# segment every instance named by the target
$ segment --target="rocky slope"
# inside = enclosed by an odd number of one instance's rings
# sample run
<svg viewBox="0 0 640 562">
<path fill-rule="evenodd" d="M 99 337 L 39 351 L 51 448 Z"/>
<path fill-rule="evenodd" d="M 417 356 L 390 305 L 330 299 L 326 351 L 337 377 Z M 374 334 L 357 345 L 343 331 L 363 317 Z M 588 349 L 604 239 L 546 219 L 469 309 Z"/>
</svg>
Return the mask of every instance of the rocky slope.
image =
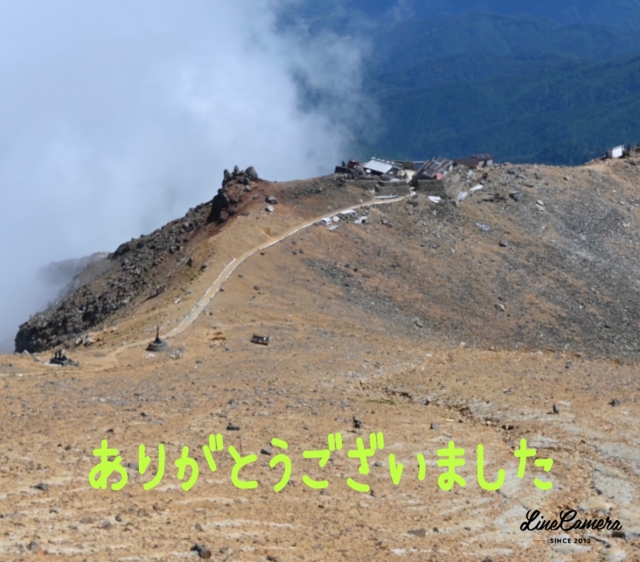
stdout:
<svg viewBox="0 0 640 562">
<path fill-rule="evenodd" d="M 123 243 L 112 253 L 92 261 L 77 274 L 67 290 L 51 308 L 35 315 L 21 326 L 15 340 L 15 352 L 37 352 L 63 344 L 100 325 L 107 320 L 132 309 L 143 300 L 156 298 L 184 270 L 195 276 L 206 264 L 193 262 L 193 254 L 202 238 L 213 234 L 221 225 L 255 197 L 264 199 L 262 185 L 253 167 L 246 171 L 234 170 L 233 174 L 226 171 L 222 187 L 212 201 L 193 208 L 182 218 L 174 221 L 148 235 Z M 58 267 L 42 272 L 50 277 L 60 271 Z"/>
<path fill-rule="evenodd" d="M 356 255 L 347 268 L 338 261 L 307 258 L 300 261 L 346 292 L 346 298 L 412 334 L 418 317 L 420 326 L 414 335 L 486 348 L 571 350 L 593 356 L 634 360 L 640 356 L 637 332 L 640 315 L 640 254 L 636 251 L 640 240 L 640 169 L 638 152 L 630 157 L 619 161 L 599 161 L 576 169 L 502 164 L 470 177 L 464 171 L 454 171 L 443 184 L 437 184 L 403 204 L 372 209 L 367 224 L 344 229 L 343 241 Z M 193 258 L 199 246 L 244 207 L 264 212 L 266 198 L 275 194 L 302 213 L 322 212 L 326 203 L 355 188 L 338 176 L 278 185 L 252 181 L 248 173 L 238 171 L 226 172 L 222 190 L 211 203 L 198 206 L 182 218 L 147 236 L 123 244 L 107 259 L 92 265 L 84 274 L 90 281 L 50 310 L 22 325 L 16 339 L 16 350 L 37 351 L 64 343 L 167 289 L 183 283 L 183 275 L 199 275 L 204 264 Z M 445 198 L 438 204 L 428 199 L 433 190 Z M 475 185 L 483 185 L 481 190 L 469 191 Z"/>
<path fill-rule="evenodd" d="M 500 165 L 472 179 L 456 171 L 440 189 L 450 198 L 434 204 L 425 191 L 405 201 L 362 207 L 327 226 L 316 221 L 373 196 L 339 176 L 283 184 L 255 183 L 223 224 L 208 223 L 210 203 L 188 215 L 199 226 L 184 236 L 178 221 L 162 229 L 166 273 L 185 258 L 194 260 L 141 289 L 138 297 L 103 321 L 109 327 L 95 334 L 95 344 L 68 352 L 80 366 L 51 367 L 26 355 L 0 356 L 0 560 L 40 558 L 69 561 L 196 560 L 263 562 L 362 560 L 492 562 L 615 562 L 637 559 L 640 546 L 640 442 L 638 363 L 631 339 L 634 325 L 640 154 L 620 162 L 597 162 L 575 169 Z M 547 519 L 557 519 L 561 510 L 575 509 L 579 519 L 619 519 L 622 530 L 520 531 L 528 510 L 536 509 Z M 104 438 L 117 450 L 129 482 L 119 491 L 94 489 L 87 478 L 98 461 L 93 454 Z M 466 482 L 448 492 L 440 488 L 439 451 L 453 442 L 465 450 L 464 465 L 455 470 Z M 124 263 L 148 252 L 131 244 L 108 261 L 114 268 L 88 286 L 97 296 L 121 276 Z M 384 432 L 384 447 L 375 450 L 366 475 L 359 472 L 359 460 L 348 456 L 372 432 Z M 231 446 L 255 458 L 238 477 L 259 482 L 257 489 L 242 490 L 233 486 Z M 514 453 L 523 439 L 554 467 L 547 474 L 530 459 L 522 479 Z M 175 464 L 185 446 L 199 468 L 197 483 L 187 492 Z M 504 482 L 498 491 L 485 491 L 477 483 L 477 445 L 485 446 L 485 476 L 490 483 L 504 469 Z M 340 432 L 344 443 L 323 467 L 302 452 L 327 449 L 328 435 Z M 216 472 L 211 471 L 202 448 L 214 434 L 223 434 L 224 450 L 215 452 Z M 283 476 L 282 453 L 292 460 L 291 478 L 279 493 L 273 489 Z M 158 325 L 171 351 L 148 351 Z M 164 473 L 155 489 L 143 489 L 160 471 L 159 444 L 165 445 Z M 204 302 L 201 312 L 187 330 L 171 335 Z M 307 487 L 304 476 L 330 482 L 324 491 Z M 151 286 L 165 278 L 166 289 L 150 300 Z M 349 477 L 371 488 L 364 494 L 349 487 Z M 141 475 L 140 444 L 152 461 Z M 394 484 L 391 467 L 402 462 L 401 482 Z M 254 334 L 269 336 L 268 346 L 250 343 Z M 417 455 L 425 457 L 426 475 L 419 479 Z M 537 489 L 534 478 L 554 483 L 550 491 Z M 240 261 L 221 286 L 215 280 Z M 170 244 L 184 244 L 184 252 L 169 254 Z M 481 180 L 485 188 L 460 198 Z M 58 308 L 57 322 L 73 312 Z"/>
<path fill-rule="evenodd" d="M 414 330 L 413 318 L 420 317 L 418 333 L 432 339 L 487 348 L 568 350 L 593 356 L 638 360 L 640 352 L 637 336 L 640 314 L 640 252 L 640 155 L 636 152 L 631 158 L 619 161 L 598 161 L 578 169 L 500 164 L 473 178 L 454 171 L 437 193 L 449 198 L 435 205 L 425 192 L 399 206 L 392 205 L 373 210 L 366 225 L 345 230 L 340 240 L 355 256 L 348 261 L 319 259 L 309 265 L 345 292 L 345 297 L 399 329 Z M 470 190 L 480 183 L 484 188 L 470 194 Z"/>
<path fill-rule="evenodd" d="M 108 253 L 95 253 L 79 259 L 71 259 L 57 262 L 53 262 L 42 268 L 38 272 L 39 279 L 50 286 L 64 286 L 63 296 L 65 296 L 77 288 L 72 286 L 73 280 L 77 277 L 91 264 L 104 258 L 108 257 Z"/>
</svg>

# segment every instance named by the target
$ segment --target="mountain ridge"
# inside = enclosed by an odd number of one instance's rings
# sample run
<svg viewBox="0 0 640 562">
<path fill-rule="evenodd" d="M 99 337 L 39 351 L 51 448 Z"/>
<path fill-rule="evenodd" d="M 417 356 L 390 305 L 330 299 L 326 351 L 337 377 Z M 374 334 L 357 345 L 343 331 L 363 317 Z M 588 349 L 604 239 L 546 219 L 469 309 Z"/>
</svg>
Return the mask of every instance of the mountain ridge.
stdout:
<svg viewBox="0 0 640 562">
<path fill-rule="evenodd" d="M 487 169 L 480 180 L 485 189 L 459 207 L 455 197 L 478 181 L 457 170 L 446 179 L 449 199 L 438 205 L 429 202 L 426 192 L 419 192 L 412 201 L 369 209 L 370 226 L 358 228 L 346 224 L 354 251 L 359 246 L 358 275 L 347 274 L 324 259 L 300 256 L 297 260 L 332 283 L 345 284 L 365 314 L 382 314 L 387 321 L 409 326 L 411 316 L 421 316 L 429 325 L 428 336 L 443 343 L 460 338 L 482 348 L 497 346 L 560 349 L 566 344 L 576 352 L 630 360 L 640 355 L 627 319 L 640 312 L 640 299 L 633 283 L 621 281 L 638 277 L 640 263 L 629 253 L 610 253 L 609 246 L 635 244 L 636 230 L 629 228 L 640 217 L 640 199 L 634 191 L 640 175 L 640 152 L 633 152 L 631 157 L 618 162 L 597 161 L 577 168 L 500 164 Z M 58 306 L 22 325 L 16 340 L 17 350 L 41 351 L 75 339 L 88 330 L 100 330 L 141 307 L 149 307 L 165 292 L 181 300 L 189 285 L 208 276 L 211 247 L 232 224 L 273 224 L 284 212 L 291 229 L 302 216 L 312 217 L 328 208 L 338 209 L 371 196 L 337 174 L 328 177 L 279 184 L 260 180 L 243 207 L 216 226 L 208 222 L 213 203 L 199 205 L 186 216 L 149 235 L 122 245 L 109 257 L 113 268 L 62 301 Z M 594 298 L 591 292 L 578 291 L 591 312 L 578 315 L 569 303 L 575 298 L 566 289 L 586 283 L 602 298 Z M 492 317 L 498 285 L 501 302 L 512 302 L 508 313 L 491 329 L 479 330 Z M 422 287 L 410 305 L 397 300 L 400 293 L 385 286 L 389 280 L 400 287 Z M 543 289 L 530 290 L 549 264 L 566 278 L 562 284 L 547 278 Z M 518 291 L 525 291 L 527 301 L 541 303 L 531 308 L 518 306 Z M 606 322 L 617 335 L 617 343 L 608 339 L 601 329 Z M 383 239 L 376 234 L 379 224 L 394 223 Z M 475 308 L 462 303 L 463 295 L 474 295 Z M 625 313 L 611 303 L 624 295 Z M 245 236 L 250 240 L 261 231 L 252 225 Z M 480 235 L 479 224 L 488 224 L 492 234 Z M 380 309 L 365 304 L 370 301 L 388 303 Z M 406 257 L 394 257 L 401 246 Z M 551 304 L 563 313 L 549 313 Z M 575 255 L 591 255 L 585 262 Z M 586 236 L 590 243 L 575 241 Z M 277 203 L 267 209 L 269 199 Z M 519 332 L 518 339 L 506 337 Z M 264 230 L 275 236 L 272 227 Z M 501 246 L 506 239 L 509 250 Z"/>
</svg>

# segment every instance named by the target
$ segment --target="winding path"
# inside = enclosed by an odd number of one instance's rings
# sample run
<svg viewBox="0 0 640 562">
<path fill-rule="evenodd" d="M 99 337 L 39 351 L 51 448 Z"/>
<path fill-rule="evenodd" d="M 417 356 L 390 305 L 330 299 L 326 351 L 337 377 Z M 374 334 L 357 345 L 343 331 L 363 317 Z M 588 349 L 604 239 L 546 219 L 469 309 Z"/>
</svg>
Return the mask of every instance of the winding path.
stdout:
<svg viewBox="0 0 640 562">
<path fill-rule="evenodd" d="M 343 212 L 360 208 L 392 203 L 399 202 L 413 195 L 407 195 L 388 199 L 378 199 L 347 207 L 328 214 L 324 214 L 286 232 L 276 238 L 267 241 L 247 251 L 238 258 L 234 258 L 229 262 L 189 313 L 178 325 L 165 336 L 167 338 L 174 338 L 186 331 L 193 323 L 213 299 L 218 292 L 220 288 L 236 269 L 240 265 L 246 260 L 258 252 L 278 243 L 287 238 L 315 224 L 324 218 L 337 215 Z"/>
<path fill-rule="evenodd" d="M 168 338 L 174 338 L 185 332 L 199 316 L 216 295 L 221 287 L 236 269 L 241 264 L 256 253 L 261 251 L 313 225 L 324 218 L 334 216 L 346 211 L 361 208 L 399 202 L 412 197 L 413 193 L 409 195 L 386 199 L 377 199 L 343 208 L 317 217 L 287 231 L 281 235 L 265 242 L 247 251 L 238 258 L 233 258 L 223 269 L 186 317 L 172 330 L 163 337 Z M 118 367 L 117 356 L 124 350 L 148 344 L 147 340 L 140 340 L 117 347 L 102 358 L 103 366 L 89 369 L 83 369 L 83 373 L 98 372 L 110 367 Z M 52 372 L 49 370 L 31 373 L 30 376 L 43 375 Z M 2 373 L 0 378 L 5 378 L 11 375 Z"/>
</svg>

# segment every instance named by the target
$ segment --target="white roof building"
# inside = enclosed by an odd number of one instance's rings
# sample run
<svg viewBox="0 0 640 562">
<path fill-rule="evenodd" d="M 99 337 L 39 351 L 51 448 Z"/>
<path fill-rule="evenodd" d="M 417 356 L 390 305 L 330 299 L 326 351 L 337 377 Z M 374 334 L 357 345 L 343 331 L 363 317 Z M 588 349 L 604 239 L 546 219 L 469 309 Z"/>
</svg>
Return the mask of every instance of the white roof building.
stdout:
<svg viewBox="0 0 640 562">
<path fill-rule="evenodd" d="M 397 167 L 394 162 L 373 158 L 368 162 L 363 165 L 364 171 L 369 171 L 373 173 L 384 175 L 389 173 L 392 169 Z"/>
<path fill-rule="evenodd" d="M 624 152 L 624 145 L 620 145 L 618 146 L 613 148 L 607 151 L 607 154 L 608 158 L 619 158 L 623 156 Z"/>
</svg>

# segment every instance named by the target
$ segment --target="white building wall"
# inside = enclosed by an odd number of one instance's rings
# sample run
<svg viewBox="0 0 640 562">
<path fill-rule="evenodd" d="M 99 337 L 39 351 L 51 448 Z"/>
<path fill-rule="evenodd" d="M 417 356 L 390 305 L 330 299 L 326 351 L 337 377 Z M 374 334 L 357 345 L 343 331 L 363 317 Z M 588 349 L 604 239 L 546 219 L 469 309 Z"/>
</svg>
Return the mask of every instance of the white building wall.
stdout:
<svg viewBox="0 0 640 562">
<path fill-rule="evenodd" d="M 611 149 L 607 152 L 607 156 L 610 158 L 619 158 L 623 156 L 624 151 L 624 147 L 625 146 L 621 145 Z"/>
</svg>

